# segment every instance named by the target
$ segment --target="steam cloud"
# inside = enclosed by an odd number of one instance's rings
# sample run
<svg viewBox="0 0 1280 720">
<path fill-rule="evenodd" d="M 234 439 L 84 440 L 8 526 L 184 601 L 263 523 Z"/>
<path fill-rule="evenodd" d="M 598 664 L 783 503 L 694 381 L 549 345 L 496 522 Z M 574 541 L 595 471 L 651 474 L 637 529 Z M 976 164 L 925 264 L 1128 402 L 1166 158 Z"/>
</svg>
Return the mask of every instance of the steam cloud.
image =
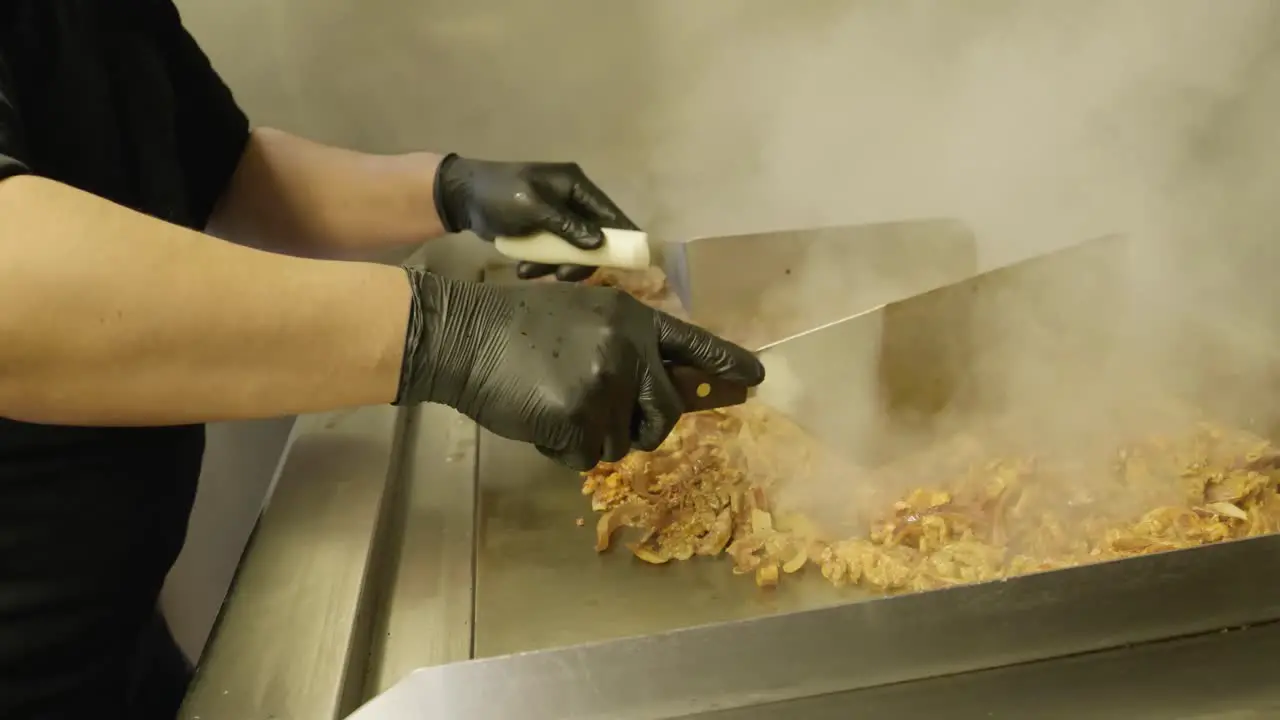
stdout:
<svg viewBox="0 0 1280 720">
<path fill-rule="evenodd" d="M 682 236 L 950 215 L 967 221 L 978 237 L 981 266 L 994 268 L 1105 234 L 1126 233 L 1138 246 L 1126 334 L 1141 343 L 1142 373 L 1175 385 L 1205 386 L 1225 372 L 1186 345 L 1212 343 L 1242 351 L 1209 353 L 1230 358 L 1234 387 L 1219 386 L 1218 394 L 1237 393 L 1241 405 L 1267 371 L 1265 325 L 1280 315 L 1260 308 L 1273 291 L 1235 290 L 1235 279 L 1268 253 L 1270 228 L 1278 227 L 1280 133 L 1270 130 L 1280 118 L 1280 6 L 1266 0 L 1207 3 L 1197 0 L 984 0 L 963 2 L 885 1 L 810 4 L 785 21 L 746 3 L 686 3 L 686 30 L 672 41 L 680 65 L 700 68 L 666 90 L 681 109 L 656 140 L 650 229 Z M 1030 347 L 1006 365 L 1003 381 L 1020 406 L 1053 422 L 1043 428 L 1048 443 L 1084 445 L 1155 420 L 1150 417 L 1099 417 L 1101 402 L 1122 402 L 1133 377 L 1117 375 L 1115 384 L 1076 398 L 1042 349 Z M 849 283 L 877 280 L 815 255 L 800 272 L 803 278 L 850 272 Z M 1063 304 L 1086 306 L 1102 320 L 1121 311 L 1082 290 Z M 1210 299 L 1187 290 L 1188 278 L 1199 276 Z M 1258 308 L 1254 318 L 1241 317 L 1240 306 Z M 815 296 L 804 300 L 818 306 L 831 298 Z"/>
</svg>

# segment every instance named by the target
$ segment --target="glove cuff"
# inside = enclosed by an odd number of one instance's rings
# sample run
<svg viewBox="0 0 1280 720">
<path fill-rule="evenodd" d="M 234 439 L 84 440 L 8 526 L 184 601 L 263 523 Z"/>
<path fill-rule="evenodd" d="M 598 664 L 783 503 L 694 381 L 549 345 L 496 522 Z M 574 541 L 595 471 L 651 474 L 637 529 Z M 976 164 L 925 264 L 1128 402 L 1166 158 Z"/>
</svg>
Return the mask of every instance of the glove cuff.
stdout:
<svg viewBox="0 0 1280 720">
<path fill-rule="evenodd" d="M 426 273 L 422 268 L 405 267 L 411 291 L 411 303 L 397 393 L 393 405 L 409 404 L 407 400 L 417 380 L 415 371 L 419 366 L 418 356 L 425 348 L 426 311 L 423 306 L 422 282 Z"/>
<path fill-rule="evenodd" d="M 449 207 L 447 189 L 448 184 L 447 171 L 460 157 L 455 153 L 449 153 L 442 158 L 437 167 L 433 185 L 433 200 L 437 214 L 440 219 L 445 230 L 450 233 L 457 233 L 467 229 L 454 217 Z"/>
<path fill-rule="evenodd" d="M 411 290 L 411 303 L 398 389 L 393 405 L 411 405 L 423 402 L 437 402 L 456 408 L 469 378 L 476 351 L 471 335 L 465 330 L 476 325 L 469 320 L 469 313 L 478 306 L 474 298 L 469 298 L 468 287 L 471 283 L 460 283 L 430 272 L 423 267 L 403 267 L 407 275 Z"/>
</svg>

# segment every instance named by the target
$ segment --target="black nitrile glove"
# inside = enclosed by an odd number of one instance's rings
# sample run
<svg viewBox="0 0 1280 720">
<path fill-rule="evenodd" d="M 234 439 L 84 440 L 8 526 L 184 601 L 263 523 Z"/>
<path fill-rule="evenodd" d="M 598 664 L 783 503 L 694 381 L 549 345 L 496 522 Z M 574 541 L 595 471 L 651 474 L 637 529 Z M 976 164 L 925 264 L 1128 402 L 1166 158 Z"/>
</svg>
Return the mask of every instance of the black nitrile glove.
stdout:
<svg viewBox="0 0 1280 720">
<path fill-rule="evenodd" d="M 441 161 L 435 178 L 435 205 L 446 230 L 453 232 L 469 230 L 491 243 L 498 236 L 522 237 L 542 232 L 555 233 L 577 247 L 588 250 L 600 247 L 604 241 L 601 227 L 639 229 L 574 163 L 531 163 L 473 160 L 450 154 Z M 517 272 L 521 278 L 528 279 L 553 274 L 562 281 L 580 281 L 590 276 L 596 268 L 567 265 L 557 266 L 525 262 L 519 265 Z"/>
<path fill-rule="evenodd" d="M 601 460 L 618 461 L 632 449 L 654 450 L 663 442 L 683 412 L 682 402 L 662 362 L 692 367 L 753 387 L 764 380 L 764 369 L 753 353 L 654 309 L 615 289 L 562 284 L 496 285 L 452 280 L 415 268 L 406 268 L 414 293 L 397 404 L 436 402 L 454 407 L 497 435 L 533 444 L 544 454 L 578 470 L 589 470 Z"/>
</svg>

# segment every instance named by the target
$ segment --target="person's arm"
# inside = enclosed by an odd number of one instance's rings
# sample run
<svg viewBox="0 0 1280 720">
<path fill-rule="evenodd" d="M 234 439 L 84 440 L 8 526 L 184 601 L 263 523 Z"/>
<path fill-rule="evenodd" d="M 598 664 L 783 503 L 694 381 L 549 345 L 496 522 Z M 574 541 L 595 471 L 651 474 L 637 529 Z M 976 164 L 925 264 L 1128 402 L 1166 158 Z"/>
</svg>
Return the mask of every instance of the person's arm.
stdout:
<svg viewBox="0 0 1280 720">
<path fill-rule="evenodd" d="M 150 25 L 164 51 L 167 70 L 175 85 L 177 134 L 188 187 L 194 189 L 196 218 L 207 219 L 207 230 L 230 241 L 304 256 L 348 257 L 429 240 L 447 233 L 469 230 L 489 241 L 498 235 L 520 237 L 548 231 L 581 248 L 592 249 L 604 241 L 601 227 L 635 228 L 634 222 L 573 163 L 492 162 L 424 152 L 399 155 L 374 155 L 324 145 L 266 127 L 249 132 L 248 120 L 198 44 L 185 29 L 173 0 L 134 0 L 146 4 Z M 594 269 L 525 263 L 517 268 L 522 278 L 555 274 L 560 280 L 582 280 Z"/>
<path fill-rule="evenodd" d="M 433 154 L 373 155 L 323 145 L 272 128 L 254 129 L 228 187 L 210 221 L 209 230 L 216 235 L 237 242 L 302 255 L 342 257 L 427 241 L 446 233 L 435 210 L 433 191 L 435 173 L 441 157 Z"/>
<path fill-rule="evenodd" d="M 393 401 L 396 395 L 411 299 L 403 269 L 372 264 L 300 259 L 241 247 L 155 220 L 47 179 L 18 175 L 0 181 L 0 416 L 31 422 L 84 425 L 151 425 L 276 416 Z M 0 146 L 0 159 L 15 162 Z"/>
<path fill-rule="evenodd" d="M 396 396 L 412 296 L 402 269 L 377 265 L 298 259 L 237 246 L 148 217 L 67 186 L 31 174 L 20 105 L 14 102 L 4 47 L 0 46 L 0 417 L 33 422 L 84 425 L 152 425 L 273 416 L 392 401 Z M 196 171 L 186 177 L 194 218 L 206 217 L 234 167 L 234 160 L 189 144 L 182 149 Z M 247 123 L 232 102 L 205 124 L 219 128 L 206 145 L 236 148 L 247 133 Z M 202 103 L 204 110 L 183 104 L 178 115 L 207 110 L 212 104 Z M 218 94 L 216 86 L 200 92 Z"/>
</svg>

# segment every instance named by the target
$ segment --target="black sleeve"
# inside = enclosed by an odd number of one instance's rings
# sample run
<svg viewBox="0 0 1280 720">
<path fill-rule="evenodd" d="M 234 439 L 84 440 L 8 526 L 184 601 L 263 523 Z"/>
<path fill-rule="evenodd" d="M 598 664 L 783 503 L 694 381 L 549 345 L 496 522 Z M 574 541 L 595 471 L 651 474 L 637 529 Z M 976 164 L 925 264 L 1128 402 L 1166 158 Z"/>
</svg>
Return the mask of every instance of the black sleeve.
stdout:
<svg viewBox="0 0 1280 720">
<path fill-rule="evenodd" d="M 249 121 L 235 100 L 232 93 L 213 68 L 208 58 L 184 26 L 173 0 L 142 0 L 147 6 L 159 44 L 164 53 L 174 90 L 176 121 L 180 158 L 188 190 L 192 213 L 203 227 L 227 186 L 244 151 L 250 132 Z"/>
<path fill-rule="evenodd" d="M 13 99 L 11 78 L 3 49 L 0 47 L 0 181 L 16 175 L 29 173 L 29 170 L 24 162 L 25 152 L 22 126 L 18 111 Z"/>
</svg>

